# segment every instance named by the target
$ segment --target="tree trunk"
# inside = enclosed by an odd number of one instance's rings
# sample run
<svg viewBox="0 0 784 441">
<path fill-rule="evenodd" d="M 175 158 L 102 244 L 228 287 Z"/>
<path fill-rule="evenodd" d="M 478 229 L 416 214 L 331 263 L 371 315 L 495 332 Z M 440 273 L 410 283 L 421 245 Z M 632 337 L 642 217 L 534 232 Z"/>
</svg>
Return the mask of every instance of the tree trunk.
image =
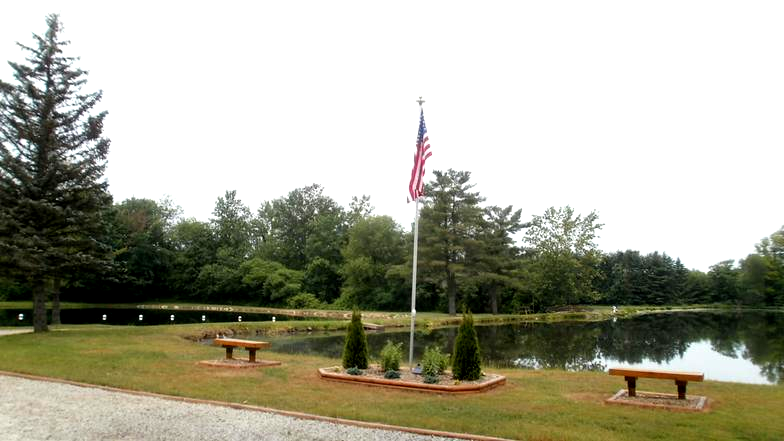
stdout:
<svg viewBox="0 0 784 441">
<path fill-rule="evenodd" d="M 33 318 L 34 332 L 48 332 L 46 306 L 46 281 L 42 279 L 35 282 L 33 289 L 33 302 L 34 306 L 33 311 Z"/>
<path fill-rule="evenodd" d="M 491 311 L 493 315 L 497 315 L 498 313 L 497 289 L 497 288 L 498 287 L 494 285 L 489 288 L 490 301 Z"/>
<path fill-rule="evenodd" d="M 447 276 L 447 284 L 448 306 L 449 315 L 456 316 L 456 293 L 457 289 L 455 277 L 454 273 L 449 272 Z"/>
<path fill-rule="evenodd" d="M 61 325 L 60 312 L 60 297 L 61 279 L 57 276 L 53 281 L 52 304 L 52 314 L 51 325 Z"/>
</svg>

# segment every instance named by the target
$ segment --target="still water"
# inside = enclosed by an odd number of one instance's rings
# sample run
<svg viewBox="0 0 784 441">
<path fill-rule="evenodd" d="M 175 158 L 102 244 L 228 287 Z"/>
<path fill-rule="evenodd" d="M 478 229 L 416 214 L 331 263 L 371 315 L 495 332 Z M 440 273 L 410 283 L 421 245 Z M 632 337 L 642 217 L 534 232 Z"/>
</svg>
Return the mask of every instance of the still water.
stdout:
<svg viewBox="0 0 784 441">
<path fill-rule="evenodd" d="M 265 314 L 225 311 L 196 311 L 170 308 L 164 309 L 123 309 L 101 308 L 90 308 L 86 309 L 61 309 L 61 324 L 68 324 L 145 325 L 177 324 L 221 322 L 256 321 L 271 321 L 273 316 L 269 314 Z M 0 309 L 0 326 L 32 326 L 32 309 Z M 300 318 L 282 316 L 278 315 L 275 320 L 279 321 L 292 320 Z M 47 311 L 48 315 L 48 321 L 51 322 L 51 311 Z"/>
<path fill-rule="evenodd" d="M 602 371 L 618 366 L 631 366 L 704 372 L 706 379 L 761 384 L 784 384 L 784 313 L 768 312 L 718 313 L 708 312 L 681 312 L 644 315 L 632 318 L 588 323 L 578 322 L 538 323 L 476 327 L 485 366 L 543 369 L 589 370 Z M 274 338 L 270 339 L 273 351 L 316 354 L 340 359 L 344 341 L 344 334 L 333 334 Z M 445 352 L 452 352 L 457 328 L 430 330 L 415 333 L 415 358 L 419 357 L 427 345 L 437 345 Z M 406 360 L 409 334 L 405 331 L 367 334 L 371 357 L 377 357 L 386 341 L 403 342 Z"/>
</svg>

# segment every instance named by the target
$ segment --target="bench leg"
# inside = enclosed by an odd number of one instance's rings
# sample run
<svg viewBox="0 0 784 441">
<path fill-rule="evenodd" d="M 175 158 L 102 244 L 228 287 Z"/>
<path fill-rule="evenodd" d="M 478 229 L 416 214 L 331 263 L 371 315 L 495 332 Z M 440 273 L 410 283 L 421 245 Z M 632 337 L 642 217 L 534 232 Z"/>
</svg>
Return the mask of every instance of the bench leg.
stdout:
<svg viewBox="0 0 784 441">
<path fill-rule="evenodd" d="M 229 347 L 231 346 L 225 348 L 226 350 L 226 359 L 229 360 L 233 359 L 233 347 Z"/>
<path fill-rule="evenodd" d="M 678 395 L 678 399 L 685 400 L 686 396 L 686 391 L 687 381 L 683 381 L 677 380 L 675 382 L 677 386 Z"/>
<path fill-rule="evenodd" d="M 635 397 L 636 395 L 636 381 L 637 377 L 634 377 L 626 376 L 624 377 L 627 383 L 628 395 L 630 397 Z"/>
<path fill-rule="evenodd" d="M 251 363 L 255 363 L 256 361 L 256 349 L 254 348 L 248 348 L 249 356 L 249 362 Z"/>
</svg>

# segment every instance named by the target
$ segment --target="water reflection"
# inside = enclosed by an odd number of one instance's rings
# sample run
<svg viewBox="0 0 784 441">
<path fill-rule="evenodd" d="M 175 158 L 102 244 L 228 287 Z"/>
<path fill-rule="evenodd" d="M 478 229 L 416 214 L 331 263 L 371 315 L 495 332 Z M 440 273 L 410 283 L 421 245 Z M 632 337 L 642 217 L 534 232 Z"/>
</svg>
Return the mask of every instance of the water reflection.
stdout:
<svg viewBox="0 0 784 441">
<path fill-rule="evenodd" d="M 87 308 L 83 309 L 61 309 L 61 324 L 96 324 L 141 326 L 150 325 L 199 323 L 204 322 L 208 323 L 248 321 L 271 321 L 274 315 L 246 312 L 204 311 L 168 308 L 164 309 L 130 309 Z M 0 326 L 32 326 L 33 314 L 31 310 L 21 309 L 0 309 Z M 276 321 L 314 319 L 276 315 Z M 51 322 L 51 309 L 47 313 L 49 322 Z"/>
<path fill-rule="evenodd" d="M 784 383 L 784 314 L 772 312 L 720 313 L 687 312 L 644 315 L 629 319 L 589 323 L 535 323 L 476 327 L 485 366 L 601 371 L 618 364 L 684 368 L 686 361 L 694 365 L 690 370 L 704 371 L 709 379 L 777 384 Z M 343 343 L 343 334 L 286 338 L 273 340 L 273 350 L 286 352 L 318 354 L 340 359 Z M 445 352 L 452 352 L 456 329 L 451 328 L 416 333 L 415 357 L 419 357 L 427 345 L 437 345 Z M 408 344 L 408 334 L 404 332 L 367 334 L 371 355 L 377 356 L 387 339 Z M 749 372 L 730 372 L 740 370 Z"/>
</svg>

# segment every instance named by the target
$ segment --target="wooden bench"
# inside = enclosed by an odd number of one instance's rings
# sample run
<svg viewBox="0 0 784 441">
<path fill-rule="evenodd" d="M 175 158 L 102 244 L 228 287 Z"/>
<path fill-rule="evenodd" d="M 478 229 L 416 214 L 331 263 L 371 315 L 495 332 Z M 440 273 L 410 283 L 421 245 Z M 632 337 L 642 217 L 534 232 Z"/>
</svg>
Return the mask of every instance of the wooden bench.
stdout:
<svg viewBox="0 0 784 441">
<path fill-rule="evenodd" d="M 660 370 L 629 368 L 611 368 L 608 374 L 618 376 L 624 376 L 627 383 L 628 392 L 628 396 L 632 397 L 636 396 L 636 382 L 637 378 L 642 378 L 667 379 L 674 380 L 677 387 L 678 395 L 678 399 L 685 399 L 686 395 L 686 386 L 689 381 L 703 381 L 704 377 L 704 373 L 690 372 L 683 372 Z"/>
<path fill-rule="evenodd" d="M 226 359 L 228 360 L 233 359 L 233 349 L 236 347 L 244 347 L 249 353 L 249 362 L 254 363 L 256 362 L 256 351 L 260 349 L 269 348 L 271 343 L 266 342 L 247 340 L 224 338 L 216 338 L 214 341 L 214 345 L 223 346 L 226 350 Z"/>
</svg>

